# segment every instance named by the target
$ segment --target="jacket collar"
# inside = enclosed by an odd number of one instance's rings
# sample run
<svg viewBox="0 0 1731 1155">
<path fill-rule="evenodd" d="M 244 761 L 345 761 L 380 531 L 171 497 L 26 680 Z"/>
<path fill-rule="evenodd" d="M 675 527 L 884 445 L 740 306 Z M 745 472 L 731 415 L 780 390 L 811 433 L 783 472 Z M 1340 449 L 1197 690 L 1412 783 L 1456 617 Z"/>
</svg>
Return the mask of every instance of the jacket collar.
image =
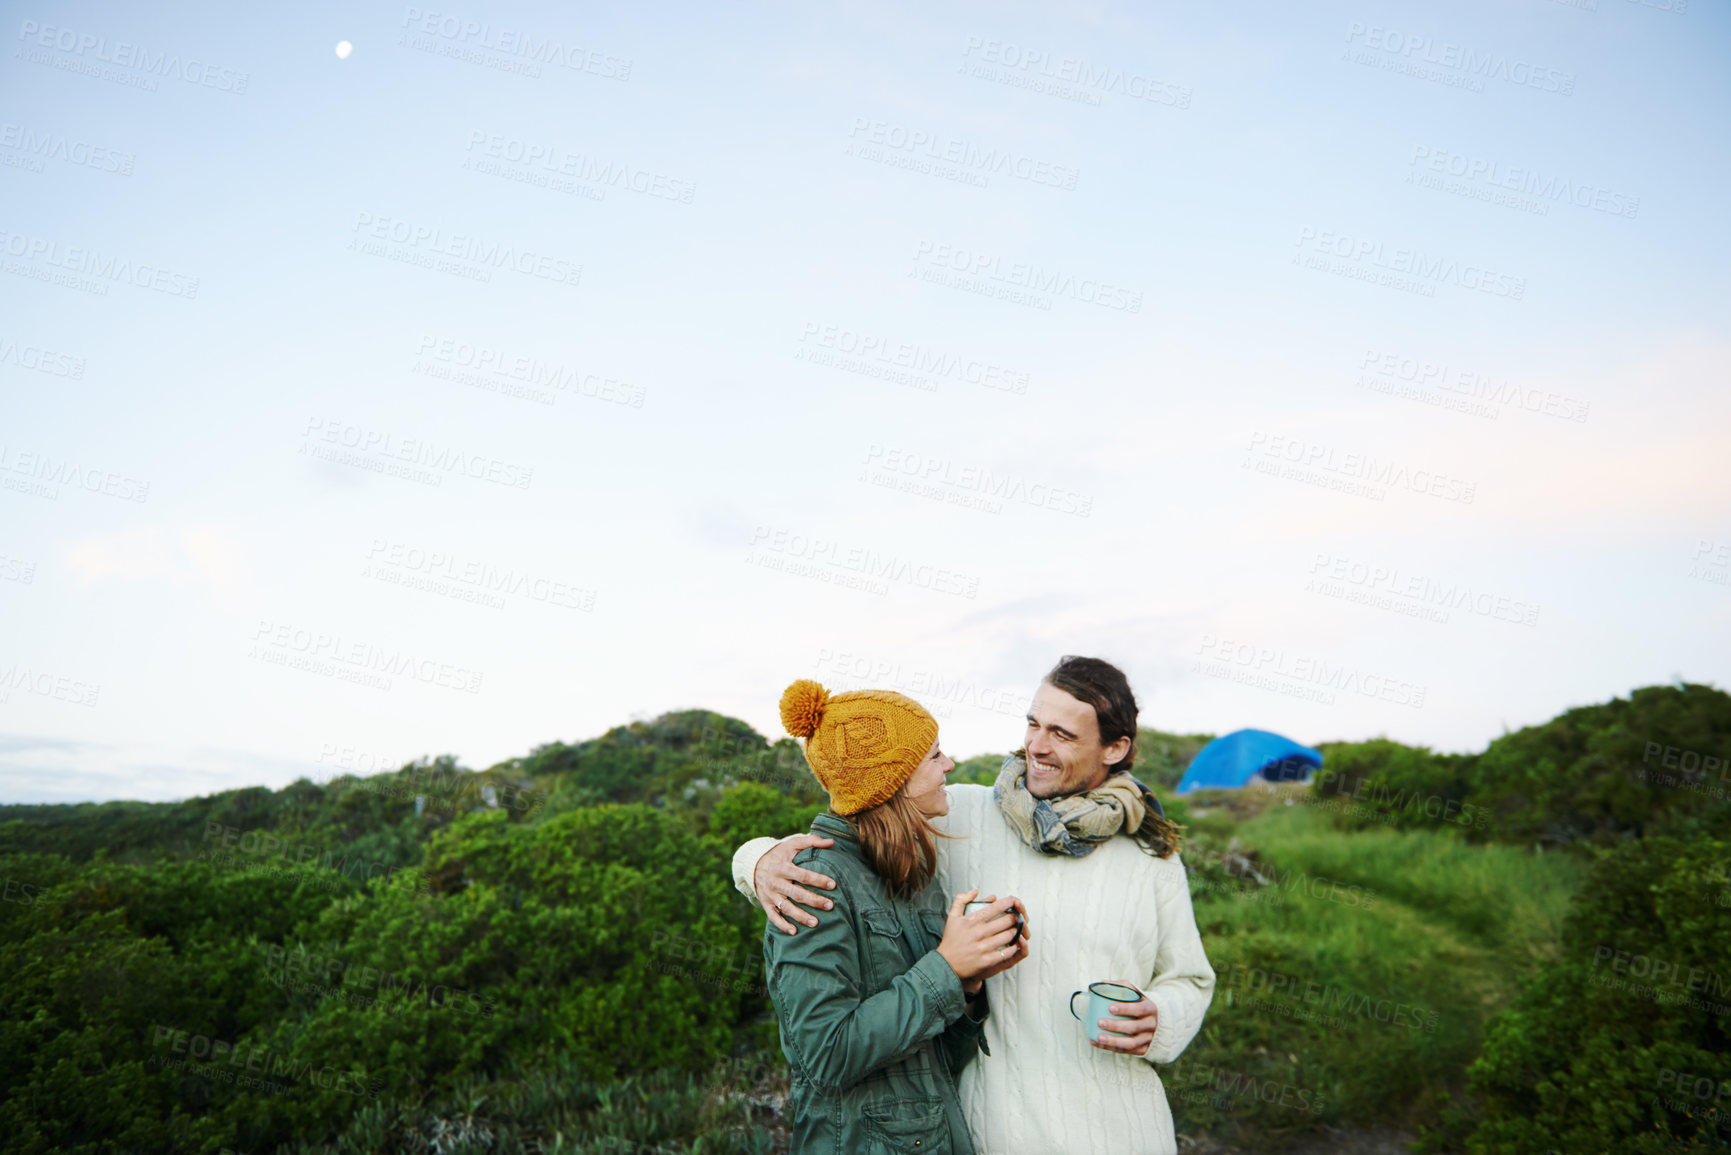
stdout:
<svg viewBox="0 0 1731 1155">
<path fill-rule="evenodd" d="M 812 833 L 857 844 L 859 840 L 854 826 L 843 818 L 829 813 L 820 813 L 812 820 Z"/>
</svg>

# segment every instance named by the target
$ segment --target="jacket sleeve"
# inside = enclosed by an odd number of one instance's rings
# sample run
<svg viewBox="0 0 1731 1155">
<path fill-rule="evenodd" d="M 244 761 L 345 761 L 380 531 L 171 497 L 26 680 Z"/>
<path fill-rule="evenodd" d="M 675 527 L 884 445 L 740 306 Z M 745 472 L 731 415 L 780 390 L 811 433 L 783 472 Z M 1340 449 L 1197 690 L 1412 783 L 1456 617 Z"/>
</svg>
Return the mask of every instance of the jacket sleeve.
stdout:
<svg viewBox="0 0 1731 1155">
<path fill-rule="evenodd" d="M 964 999 L 960 979 L 934 948 L 877 994 L 861 999 L 858 915 L 839 876 L 837 889 L 829 893 L 837 906 L 821 914 L 816 925 L 790 937 L 766 926 L 764 943 L 771 995 L 775 1003 L 788 1056 L 819 1093 L 834 1094 L 843 1091 L 877 1069 L 902 1058 L 936 1036 L 963 1011 Z"/>
<path fill-rule="evenodd" d="M 1178 854 L 1160 862 L 1156 878 L 1158 943 L 1152 973 L 1143 990 L 1158 1009 L 1154 1039 L 1144 1057 L 1151 1062 L 1170 1063 L 1177 1059 L 1198 1031 L 1212 999 L 1216 976 L 1206 956 L 1196 925 L 1185 870 Z"/>
<path fill-rule="evenodd" d="M 984 1024 L 990 1013 L 989 982 L 982 989 L 982 1000 L 979 1019 L 975 1019 L 966 1010 L 950 1024 L 939 1037 L 938 1048 L 952 1076 L 957 1078 L 979 1052 L 990 1053 L 984 1042 Z"/>
<path fill-rule="evenodd" d="M 757 864 L 763 855 L 776 845 L 777 839 L 760 837 L 742 844 L 736 851 L 732 860 L 732 873 L 735 888 L 755 905 L 761 906 L 754 891 L 754 877 Z"/>
</svg>

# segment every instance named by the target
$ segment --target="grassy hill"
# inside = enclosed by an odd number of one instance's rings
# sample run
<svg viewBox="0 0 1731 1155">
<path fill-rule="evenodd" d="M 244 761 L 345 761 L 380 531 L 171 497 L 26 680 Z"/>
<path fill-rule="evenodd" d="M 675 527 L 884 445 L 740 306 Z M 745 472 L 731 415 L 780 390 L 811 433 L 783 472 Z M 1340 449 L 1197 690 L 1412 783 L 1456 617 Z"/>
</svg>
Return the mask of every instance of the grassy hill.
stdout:
<svg viewBox="0 0 1731 1155">
<path fill-rule="evenodd" d="M 786 1140 L 776 1108 L 788 1088 L 762 986 L 761 915 L 730 890 L 726 861 L 740 839 L 804 829 L 824 801 L 794 742 L 771 742 L 737 720 L 693 709 L 470 772 L 446 756 L 371 777 L 231 791 L 178 803 L 0 807 L 0 1145 L 7 1151 L 771 1152 Z M 1707 686 L 1655 686 L 1500 738 L 1475 755 L 1444 755 L 1386 740 L 1325 744 L 1328 772 L 1310 784 L 1172 798 L 1169 792 L 1207 736 L 1141 732 L 1137 768 L 1184 824 L 1193 902 L 1220 983 L 1202 1033 L 1163 1077 L 1182 1134 L 1259 1153 L 1378 1126 L 1420 1136 L 1427 1152 L 1547 1152 L 1565 1134 L 1569 1152 L 1725 1150 L 1731 1128 L 1696 1088 L 1731 1085 L 1731 802 L 1731 698 Z M 965 762 L 959 780 L 993 781 L 1001 755 Z"/>
</svg>

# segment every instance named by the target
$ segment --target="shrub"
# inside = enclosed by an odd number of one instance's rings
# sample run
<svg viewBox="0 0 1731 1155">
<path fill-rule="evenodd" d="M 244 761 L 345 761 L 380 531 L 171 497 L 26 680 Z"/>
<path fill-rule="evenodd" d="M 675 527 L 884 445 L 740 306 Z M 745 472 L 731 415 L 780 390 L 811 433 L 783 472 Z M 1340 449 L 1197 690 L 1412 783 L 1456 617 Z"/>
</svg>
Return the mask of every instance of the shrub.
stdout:
<svg viewBox="0 0 1731 1155">
<path fill-rule="evenodd" d="M 1723 885 L 1731 844 L 1714 838 L 1688 842 L 1662 837 L 1624 845 L 1598 860 L 1571 910 L 1564 933 L 1564 962 L 1539 977 L 1488 1029 L 1482 1056 L 1469 1068 L 1469 1106 L 1427 1137 L 1428 1151 L 1450 1151 L 1462 1138 L 1470 1155 L 1541 1155 L 1552 1150 L 1653 1155 L 1688 1150 L 1731 1150 L 1731 985 L 1731 893 Z"/>
</svg>

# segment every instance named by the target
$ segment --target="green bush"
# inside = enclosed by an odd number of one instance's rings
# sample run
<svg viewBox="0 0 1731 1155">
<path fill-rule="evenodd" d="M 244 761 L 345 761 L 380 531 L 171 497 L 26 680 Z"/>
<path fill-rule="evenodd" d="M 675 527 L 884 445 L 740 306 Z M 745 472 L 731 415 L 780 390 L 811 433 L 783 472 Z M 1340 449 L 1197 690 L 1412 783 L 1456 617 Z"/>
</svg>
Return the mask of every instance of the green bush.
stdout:
<svg viewBox="0 0 1731 1155">
<path fill-rule="evenodd" d="M 1435 754 L 1426 747 L 1409 746 L 1382 738 L 1358 743 L 1323 743 L 1319 748 L 1324 755 L 1324 767 L 1311 776 L 1309 803 L 1334 815 L 1340 828 L 1446 829 L 1486 831 L 1489 814 L 1469 802 L 1471 759 L 1464 756 Z"/>
<path fill-rule="evenodd" d="M 10 855 L 2 863 L 19 885 L 4 911 L 7 933 L 0 956 L 8 981 L 0 992 L 0 1123 L 7 1151 L 97 1151 L 105 1140 L 144 1150 L 263 1150 L 282 1142 L 332 1135 L 384 1109 L 394 1118 L 435 1116 L 476 1080 L 566 1065 L 595 1085 L 669 1069 L 705 1072 L 733 1053 L 737 1038 L 765 1013 L 758 938 L 762 920 L 729 887 L 725 849 L 681 817 L 644 805 L 607 805 L 526 824 L 499 810 L 469 816 L 433 836 L 424 868 L 362 883 L 325 864 L 298 865 L 280 853 L 137 866 L 96 859 L 79 868 L 56 856 Z M 793 818 L 791 801 L 760 787 L 747 794 Z M 680 1093 L 702 1099 L 701 1080 Z"/>
<path fill-rule="evenodd" d="M 1428 1151 L 1448 1151 L 1462 1141 L 1470 1155 L 1542 1155 L 1553 1150 L 1647 1154 L 1731 1150 L 1731 894 L 1725 887 L 1725 864 L 1731 860 L 1731 841 L 1657 838 L 1622 845 L 1596 862 L 1571 911 L 1563 936 L 1564 961 L 1539 977 L 1489 1029 L 1482 1056 L 1471 1065 L 1468 1105 L 1428 1137 Z"/>
<path fill-rule="evenodd" d="M 1612 844 L 1621 839 L 1659 833 L 1682 834 L 1724 821 L 1731 808 L 1731 695 L 1707 685 L 1686 684 L 1637 688 L 1628 698 L 1569 710 L 1551 721 L 1500 736 L 1478 755 L 1449 755 L 1384 739 L 1355 743 L 1323 743 L 1324 769 L 1312 778 L 1311 802 L 1334 812 L 1342 829 L 1371 827 L 1456 829 L 1468 837 L 1545 845 Z"/>
<path fill-rule="evenodd" d="M 249 1145 L 335 1130 L 370 1098 L 417 1105 L 443 1101 L 470 1075 L 500 1070 L 506 1059 L 530 1069 L 571 1057 L 588 1079 L 604 1080 L 666 1068 L 703 1069 L 732 1054 L 737 1027 L 764 1008 L 755 920 L 729 885 L 725 852 L 675 817 L 643 805 L 606 805 L 562 814 L 532 826 L 513 824 L 500 812 L 473 815 L 434 836 L 424 865 L 432 894 L 405 876 L 372 895 L 332 903 L 296 942 L 286 943 L 280 967 L 285 986 L 300 995 L 297 1011 L 243 1038 L 245 1045 L 283 1058 L 296 1070 L 341 1070 L 354 1075 L 330 1088 L 302 1081 L 294 1092 L 261 1103 L 243 1133 Z"/>
<path fill-rule="evenodd" d="M 757 783 L 747 782 L 727 791 L 717 802 L 709 816 L 709 831 L 729 853 L 742 842 L 762 836 L 779 838 L 791 834 L 809 831 L 813 816 L 828 809 L 827 804 L 817 805 L 803 804 L 791 797 Z"/>
<path fill-rule="evenodd" d="M 1499 737 L 1474 762 L 1472 802 L 1490 809 L 1495 835 L 1513 840 L 1561 843 L 1586 839 L 1606 846 L 1621 838 L 1680 831 L 1731 808 L 1726 799 L 1731 776 L 1731 695 L 1703 684 L 1638 688 L 1625 700 L 1573 709 L 1548 722 Z M 1694 771 L 1683 769 L 1680 754 L 1667 758 L 1667 750 L 1694 752 Z M 1706 769 L 1707 758 L 1719 758 L 1717 769 Z"/>
<path fill-rule="evenodd" d="M 152 1150 L 216 1151 L 232 1134 L 219 1117 L 235 1089 L 205 1076 L 228 1068 L 209 1060 L 190 1062 L 200 1045 L 208 1057 L 217 1042 L 228 1053 L 249 1029 L 278 1020 L 288 1007 L 285 997 L 265 980 L 266 953 L 258 948 L 258 935 L 282 935 L 329 904 L 332 892 L 306 871 L 236 871 L 205 862 L 168 862 L 155 867 L 108 863 L 100 858 L 39 893 L 12 919 L 0 951 L 0 1055 L 0 1131 L 10 1152 L 113 1150 L 112 1143 Z M 26 876 L 63 870 L 64 859 L 39 863 L 13 856 L 6 865 Z M 332 874 L 338 887 L 358 892 L 358 886 Z"/>
</svg>

